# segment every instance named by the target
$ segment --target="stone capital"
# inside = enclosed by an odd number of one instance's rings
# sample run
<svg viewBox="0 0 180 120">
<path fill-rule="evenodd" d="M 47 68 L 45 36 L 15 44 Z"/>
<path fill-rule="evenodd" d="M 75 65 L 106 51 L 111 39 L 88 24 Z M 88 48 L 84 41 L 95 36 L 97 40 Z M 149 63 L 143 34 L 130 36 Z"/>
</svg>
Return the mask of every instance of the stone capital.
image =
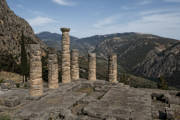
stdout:
<svg viewBox="0 0 180 120">
<path fill-rule="evenodd" d="M 70 28 L 61 28 L 61 31 L 64 32 L 70 32 Z"/>
</svg>

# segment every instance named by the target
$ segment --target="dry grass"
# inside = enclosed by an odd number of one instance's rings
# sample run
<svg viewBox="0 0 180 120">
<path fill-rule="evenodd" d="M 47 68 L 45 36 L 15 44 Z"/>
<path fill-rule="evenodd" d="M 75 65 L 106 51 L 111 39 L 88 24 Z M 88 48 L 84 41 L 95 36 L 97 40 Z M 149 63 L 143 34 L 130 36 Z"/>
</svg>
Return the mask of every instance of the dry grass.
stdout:
<svg viewBox="0 0 180 120">
<path fill-rule="evenodd" d="M 180 120 L 180 111 L 175 111 L 175 118 L 178 120 Z"/>
<path fill-rule="evenodd" d="M 11 120 L 11 117 L 9 115 L 5 114 L 0 114 L 0 120 Z"/>
<path fill-rule="evenodd" d="M 90 94 L 95 90 L 91 87 L 86 87 L 88 88 L 81 88 L 76 91 L 77 92 Z"/>
<path fill-rule="evenodd" d="M 19 83 L 23 81 L 23 77 L 21 75 L 14 73 L 2 71 L 0 73 L 0 81 L 7 80 L 12 80 L 16 82 L 17 83 Z"/>
</svg>

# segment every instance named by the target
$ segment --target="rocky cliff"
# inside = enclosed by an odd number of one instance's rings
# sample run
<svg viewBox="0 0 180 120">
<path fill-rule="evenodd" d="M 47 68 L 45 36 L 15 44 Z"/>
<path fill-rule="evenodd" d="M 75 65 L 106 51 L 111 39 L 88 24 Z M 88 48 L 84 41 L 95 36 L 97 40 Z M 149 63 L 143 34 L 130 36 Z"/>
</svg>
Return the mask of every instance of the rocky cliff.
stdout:
<svg viewBox="0 0 180 120">
<path fill-rule="evenodd" d="M 159 78 L 157 77 L 163 76 L 169 78 L 171 78 L 170 83 L 176 85 L 180 84 L 179 77 L 180 79 L 180 43 L 178 42 L 165 50 L 161 52 L 157 52 L 156 50 L 151 51 L 146 57 L 143 62 L 138 65 L 135 69 L 135 72 L 140 75 L 142 75 L 146 77 L 155 78 Z M 173 79 L 175 80 L 177 81 L 173 81 Z"/>
<path fill-rule="evenodd" d="M 21 49 L 21 41 L 22 35 L 24 35 L 26 39 L 25 38 L 24 42 L 28 52 L 29 50 L 27 44 L 33 43 L 37 43 L 40 44 L 42 49 L 45 50 L 47 49 L 46 45 L 39 39 L 35 36 L 33 31 L 30 25 L 23 19 L 15 15 L 13 11 L 8 7 L 6 0 L 0 0 L 0 65 L 1 69 L 5 68 L 5 69 L 17 67 L 15 66 L 20 63 Z"/>
</svg>

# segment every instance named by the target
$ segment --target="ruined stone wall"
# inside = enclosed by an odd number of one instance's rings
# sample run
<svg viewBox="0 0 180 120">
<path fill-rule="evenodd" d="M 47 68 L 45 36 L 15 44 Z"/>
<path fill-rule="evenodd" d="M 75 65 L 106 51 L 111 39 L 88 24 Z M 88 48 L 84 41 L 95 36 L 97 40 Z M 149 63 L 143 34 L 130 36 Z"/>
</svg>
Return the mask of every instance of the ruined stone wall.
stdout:
<svg viewBox="0 0 180 120">
<path fill-rule="evenodd" d="M 71 76 L 72 80 L 76 80 L 79 79 L 79 51 L 77 49 L 73 49 L 72 51 L 72 55 L 71 66 Z"/>
<path fill-rule="evenodd" d="M 61 28 L 62 34 L 62 83 L 69 83 L 71 82 L 70 67 L 70 40 L 69 33 L 70 29 L 68 28 Z"/>
<path fill-rule="evenodd" d="M 41 49 L 39 44 L 30 44 L 30 51 L 31 49 L 30 56 L 30 89 L 29 93 L 30 91 L 30 96 L 41 96 L 43 93 L 43 87 L 42 72 L 41 54 Z"/>
<path fill-rule="evenodd" d="M 58 88 L 59 87 L 58 82 L 58 62 L 57 55 L 55 54 L 49 54 L 48 57 L 48 87 L 52 89 Z"/>
<path fill-rule="evenodd" d="M 94 53 L 89 53 L 88 56 L 88 63 L 89 61 L 88 70 L 88 80 L 95 81 L 96 79 L 96 54 Z"/>
<path fill-rule="evenodd" d="M 117 81 L 117 55 L 115 54 L 113 54 L 109 56 L 108 65 L 108 81 L 111 82 L 116 83 Z"/>
</svg>

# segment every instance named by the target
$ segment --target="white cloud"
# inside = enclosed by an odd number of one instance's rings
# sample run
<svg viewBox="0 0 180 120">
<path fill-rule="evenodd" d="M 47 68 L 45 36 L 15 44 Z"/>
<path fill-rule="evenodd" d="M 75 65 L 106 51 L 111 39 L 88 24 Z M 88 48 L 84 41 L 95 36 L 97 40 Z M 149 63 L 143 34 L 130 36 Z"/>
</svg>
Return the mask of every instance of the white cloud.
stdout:
<svg viewBox="0 0 180 120">
<path fill-rule="evenodd" d="M 157 14 L 170 13 L 174 13 L 175 12 L 176 13 L 179 9 L 180 11 L 180 9 L 174 8 L 166 8 L 164 9 L 165 8 L 161 9 L 149 10 L 140 12 L 140 15 L 150 15 Z"/>
<path fill-rule="evenodd" d="M 24 6 L 21 4 L 17 4 L 16 6 L 21 9 L 24 9 Z"/>
<path fill-rule="evenodd" d="M 67 6 L 72 6 L 76 4 L 67 0 L 51 0 L 54 2 L 60 5 Z"/>
<path fill-rule="evenodd" d="M 127 10 L 134 9 L 130 6 L 122 6 L 121 8 L 124 10 Z"/>
<path fill-rule="evenodd" d="M 152 2 L 152 0 L 140 0 L 142 1 L 137 4 L 141 5 L 145 5 L 153 3 Z"/>
<path fill-rule="evenodd" d="M 118 16 L 112 16 L 108 17 L 98 21 L 98 22 L 93 25 L 93 27 L 97 28 L 101 28 L 105 26 L 112 25 L 118 18 Z"/>
<path fill-rule="evenodd" d="M 31 25 L 34 26 L 43 26 L 47 24 L 56 22 L 57 21 L 53 19 L 48 17 L 43 17 L 39 16 L 28 20 Z"/>
<path fill-rule="evenodd" d="M 180 0 L 163 0 L 166 2 L 174 2 L 178 3 L 179 2 L 180 4 Z"/>
<path fill-rule="evenodd" d="M 177 12 L 168 12 L 160 13 L 163 11 L 159 10 L 155 11 L 155 10 L 151 12 L 149 11 L 145 11 L 149 14 L 143 13 L 137 13 L 136 19 L 135 20 L 125 21 L 124 18 L 126 18 L 126 15 L 124 15 L 118 18 L 116 16 L 116 19 L 111 19 L 104 22 L 102 20 L 102 24 L 99 20 L 96 24 L 100 26 L 99 29 L 90 30 L 94 32 L 94 33 L 91 32 L 91 34 L 108 34 L 112 33 L 127 32 L 138 32 L 145 33 L 156 34 L 161 36 L 173 38 L 180 39 L 179 30 L 180 32 L 180 14 L 177 10 Z M 118 22 L 117 24 L 117 21 L 121 21 L 120 23 Z M 108 24 L 105 24 L 106 23 Z"/>
</svg>

